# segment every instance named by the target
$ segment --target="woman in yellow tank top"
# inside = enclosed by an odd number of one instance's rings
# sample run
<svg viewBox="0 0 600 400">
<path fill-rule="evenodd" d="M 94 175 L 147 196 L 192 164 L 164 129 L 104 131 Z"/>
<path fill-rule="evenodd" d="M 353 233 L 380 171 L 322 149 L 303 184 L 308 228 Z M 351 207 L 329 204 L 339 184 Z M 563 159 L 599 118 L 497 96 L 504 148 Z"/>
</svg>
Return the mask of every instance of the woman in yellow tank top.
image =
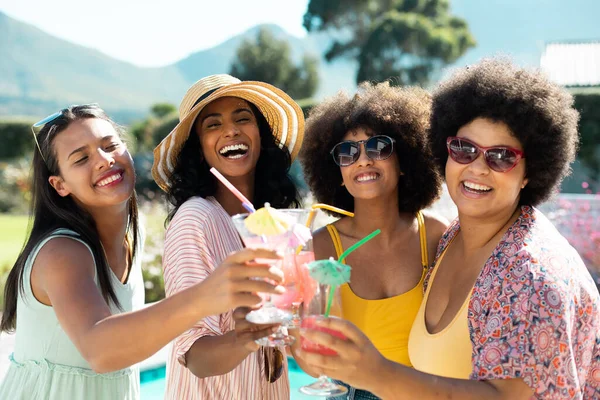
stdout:
<svg viewBox="0 0 600 400">
<path fill-rule="evenodd" d="M 594 281 L 581 258 L 569 243 L 536 207 L 557 190 L 575 158 L 578 141 L 578 112 L 574 109 L 572 96 L 538 71 L 523 68 L 501 59 L 488 59 L 456 71 L 435 90 L 430 136 L 431 146 L 440 170 L 444 172 L 449 194 L 457 208 L 458 216 L 441 239 L 434 266 L 425 283 L 425 297 L 410 334 L 409 351 L 414 369 L 386 360 L 365 335 L 347 320 L 329 318 L 319 323 L 321 328 L 339 331 L 344 339 L 316 330 L 303 331 L 303 337 L 334 351 L 336 356 L 300 352 L 299 357 L 314 371 L 365 388 L 388 400 L 419 399 L 504 400 L 559 399 L 600 400 L 600 296 Z"/>
<path fill-rule="evenodd" d="M 422 211 L 438 197 L 441 181 L 434 167 L 431 154 L 425 142 L 430 110 L 430 97 L 422 89 L 391 87 L 386 83 L 376 85 L 362 84 L 354 97 L 340 93 L 313 109 L 307 122 L 301 159 L 307 181 L 317 201 L 352 211 L 356 216 L 342 218 L 316 232 L 313 239 L 316 259 L 336 258 L 347 248 L 375 229 L 381 229 L 381 234 L 350 255 L 346 261 L 352 266 L 351 282 L 340 288 L 343 317 L 351 321 L 369 337 L 381 353 L 389 360 L 411 366 L 408 354 L 408 337 L 423 297 L 423 282 L 429 261 L 433 259 L 438 242 L 446 227 L 446 223 Z M 341 398 L 358 399 L 375 399 L 371 393 L 350 388 L 349 394 Z"/>
</svg>

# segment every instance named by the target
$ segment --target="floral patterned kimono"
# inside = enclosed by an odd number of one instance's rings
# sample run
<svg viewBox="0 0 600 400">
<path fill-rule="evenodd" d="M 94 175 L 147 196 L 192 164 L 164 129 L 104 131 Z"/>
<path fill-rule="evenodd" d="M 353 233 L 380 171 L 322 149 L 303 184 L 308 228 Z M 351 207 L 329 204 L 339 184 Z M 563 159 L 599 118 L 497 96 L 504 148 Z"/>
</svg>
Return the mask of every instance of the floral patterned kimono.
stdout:
<svg viewBox="0 0 600 400">
<path fill-rule="evenodd" d="M 600 296 L 593 280 L 578 254 L 540 211 L 528 206 L 522 206 L 520 216 L 505 234 L 480 272 L 473 289 L 468 308 L 468 320 L 472 352 L 472 372 L 469 379 L 482 380 L 521 378 L 534 392 L 534 398 L 553 399 L 600 399 Z M 438 258 L 461 228 L 455 219 L 442 238 L 437 253 Z"/>
</svg>

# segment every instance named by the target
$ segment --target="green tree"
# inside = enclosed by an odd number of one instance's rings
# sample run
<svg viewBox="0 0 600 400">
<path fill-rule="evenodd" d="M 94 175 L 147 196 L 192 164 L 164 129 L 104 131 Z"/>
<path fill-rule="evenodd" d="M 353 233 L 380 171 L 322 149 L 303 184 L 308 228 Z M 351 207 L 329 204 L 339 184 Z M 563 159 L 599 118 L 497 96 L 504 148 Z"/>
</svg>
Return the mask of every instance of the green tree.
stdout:
<svg viewBox="0 0 600 400">
<path fill-rule="evenodd" d="M 290 45 L 284 40 L 278 40 L 268 28 L 261 28 L 257 35 L 256 40 L 245 40 L 237 50 L 236 56 L 231 66 L 231 74 L 242 80 L 255 80 L 269 83 L 281 89 L 297 100 L 312 97 L 318 86 L 318 60 L 314 57 L 305 54 L 300 65 L 295 65 L 292 59 Z"/>
<path fill-rule="evenodd" d="M 31 130 L 31 126 L 36 121 L 25 119 L 4 119 L 0 121 L 0 161 L 9 160 L 13 160 L 28 154 L 31 154 L 35 147 L 35 141 Z"/>
<path fill-rule="evenodd" d="M 175 106 L 169 103 L 156 103 L 158 104 L 154 104 L 151 108 L 151 111 L 153 115 L 159 118 L 162 118 L 170 114 L 175 112 L 177 110 Z"/>
<path fill-rule="evenodd" d="M 129 132 L 135 141 L 136 145 L 135 151 L 142 152 L 152 151 L 170 130 L 164 132 L 165 128 L 165 121 L 167 121 L 167 125 L 174 127 L 178 121 L 178 116 L 176 107 L 169 103 L 156 103 L 150 107 L 150 115 L 143 120 L 136 122 L 130 127 Z"/>
<path fill-rule="evenodd" d="M 435 72 L 445 65 L 454 62 L 470 48 L 476 45 L 464 19 L 452 16 L 449 11 L 449 0 L 311 0 L 304 16 L 304 26 L 309 31 L 328 31 L 334 36 L 334 42 L 324 56 L 329 61 L 342 57 L 352 58 L 358 61 L 359 67 L 356 78 L 357 83 L 367 80 L 374 81 L 381 81 L 392 78 L 391 83 L 397 85 L 427 85 Z"/>
</svg>

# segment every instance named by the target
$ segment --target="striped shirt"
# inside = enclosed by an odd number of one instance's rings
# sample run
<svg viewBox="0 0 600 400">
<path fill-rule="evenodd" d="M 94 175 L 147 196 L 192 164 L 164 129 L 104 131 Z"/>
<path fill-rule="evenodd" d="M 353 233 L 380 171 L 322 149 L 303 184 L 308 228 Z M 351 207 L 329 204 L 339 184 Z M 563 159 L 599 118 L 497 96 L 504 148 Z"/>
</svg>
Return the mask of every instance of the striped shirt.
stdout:
<svg viewBox="0 0 600 400">
<path fill-rule="evenodd" d="M 231 253 L 242 249 L 242 243 L 229 215 L 213 197 L 204 198 L 192 197 L 181 206 L 170 223 L 166 233 L 163 263 L 166 295 L 169 296 L 204 280 Z M 270 399 L 277 400 L 290 398 L 286 358 L 282 376 L 274 383 L 270 383 L 266 380 L 262 351 L 253 352 L 228 374 L 199 379 L 186 368 L 185 354 L 200 337 L 221 335 L 234 329 L 232 310 L 226 313 L 207 317 L 201 320 L 192 328 L 173 341 L 168 362 L 165 399 L 174 400 L 213 400 L 232 399 L 247 400 Z"/>
</svg>

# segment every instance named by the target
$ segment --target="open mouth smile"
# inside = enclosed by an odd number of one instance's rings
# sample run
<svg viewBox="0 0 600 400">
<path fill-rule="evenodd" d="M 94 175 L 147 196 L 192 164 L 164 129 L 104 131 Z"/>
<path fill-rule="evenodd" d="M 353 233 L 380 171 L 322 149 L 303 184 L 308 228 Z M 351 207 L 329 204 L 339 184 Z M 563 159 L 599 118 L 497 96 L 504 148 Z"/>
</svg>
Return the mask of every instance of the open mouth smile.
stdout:
<svg viewBox="0 0 600 400">
<path fill-rule="evenodd" d="M 114 173 L 109 176 L 102 179 L 95 184 L 96 187 L 105 187 L 116 182 L 118 183 L 119 182 L 123 180 L 123 176 L 124 172 L 122 171 L 115 171 L 115 173 Z"/>
<path fill-rule="evenodd" d="M 228 145 L 224 147 L 219 150 L 219 154 L 224 157 L 231 160 L 235 160 L 244 157 L 248 153 L 249 147 L 248 145 L 241 143 L 236 144 Z"/>
<path fill-rule="evenodd" d="M 483 194 L 491 192 L 494 189 L 490 187 L 485 185 L 475 183 L 467 181 L 464 181 L 462 184 L 465 191 L 475 194 Z"/>
<path fill-rule="evenodd" d="M 356 182 L 361 183 L 366 183 L 378 180 L 380 178 L 380 174 L 378 173 L 373 172 L 371 173 L 364 173 L 357 175 L 354 179 Z"/>
</svg>

